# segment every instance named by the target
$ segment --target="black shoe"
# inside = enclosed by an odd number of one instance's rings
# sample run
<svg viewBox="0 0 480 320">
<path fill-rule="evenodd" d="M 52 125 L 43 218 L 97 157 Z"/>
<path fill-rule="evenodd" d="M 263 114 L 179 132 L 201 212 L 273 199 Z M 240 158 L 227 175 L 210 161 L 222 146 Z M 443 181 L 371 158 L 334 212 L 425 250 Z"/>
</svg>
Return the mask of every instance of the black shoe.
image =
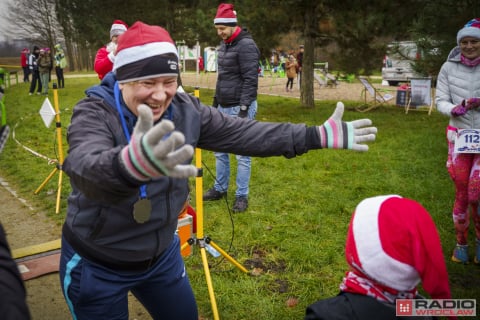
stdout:
<svg viewBox="0 0 480 320">
<path fill-rule="evenodd" d="M 246 211 L 248 207 L 248 201 L 247 197 L 236 197 L 233 207 L 233 211 L 234 213 L 238 213 Z"/>
<path fill-rule="evenodd" d="M 226 192 L 220 192 L 216 190 L 213 187 L 210 189 L 204 194 L 203 199 L 205 201 L 212 201 L 219 200 L 224 197 L 226 196 Z"/>
</svg>

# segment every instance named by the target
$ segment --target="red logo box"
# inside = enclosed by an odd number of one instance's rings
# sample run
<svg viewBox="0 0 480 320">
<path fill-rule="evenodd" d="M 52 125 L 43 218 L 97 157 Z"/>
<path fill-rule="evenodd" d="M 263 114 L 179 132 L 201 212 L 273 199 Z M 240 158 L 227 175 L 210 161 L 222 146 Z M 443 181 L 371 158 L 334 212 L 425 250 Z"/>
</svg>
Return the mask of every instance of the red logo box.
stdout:
<svg viewBox="0 0 480 320">
<path fill-rule="evenodd" d="M 396 302 L 396 316 L 412 316 L 413 314 L 413 303 L 411 299 L 397 299 Z"/>
</svg>

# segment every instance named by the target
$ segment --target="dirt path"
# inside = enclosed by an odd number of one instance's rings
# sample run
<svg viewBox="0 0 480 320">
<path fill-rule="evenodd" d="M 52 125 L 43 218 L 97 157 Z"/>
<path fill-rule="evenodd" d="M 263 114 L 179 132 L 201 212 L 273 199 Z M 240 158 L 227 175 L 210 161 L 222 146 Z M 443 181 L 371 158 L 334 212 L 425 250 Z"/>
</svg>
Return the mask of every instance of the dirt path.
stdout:
<svg viewBox="0 0 480 320">
<path fill-rule="evenodd" d="M 61 235 L 61 226 L 54 224 L 44 213 L 39 212 L 23 199 L 19 198 L 9 184 L 0 177 L 0 201 L 1 205 L 0 216 L 0 220 L 3 225 L 6 232 L 9 243 L 12 250 L 40 244 L 59 239 Z M 27 293 L 27 300 L 33 320 L 62 320 L 71 319 L 71 317 L 61 291 L 58 273 L 54 273 L 25 281 Z M 130 319 L 145 320 L 150 318 L 141 305 L 137 302 L 133 296 L 130 296 Z"/>
<path fill-rule="evenodd" d="M 0 220 L 4 226 L 11 249 L 17 249 L 58 239 L 60 236 L 60 227 L 51 221 L 42 213 L 38 212 L 22 199 L 17 197 L 15 191 L 11 189 L 7 182 L 0 178 L 0 199 L 1 205 Z M 67 308 L 60 290 L 60 286 L 57 273 L 25 281 L 27 292 L 27 300 L 33 319 L 65 320 L 70 318 Z"/>
<path fill-rule="evenodd" d="M 314 91 L 315 99 L 322 100 L 342 100 L 361 101 L 363 100 L 362 95 L 363 85 L 357 82 L 353 83 L 339 82 L 337 86 L 320 86 L 316 81 L 314 84 Z M 299 98 L 300 94 L 300 90 L 299 90 L 297 81 L 295 78 L 292 92 L 286 92 L 285 87 L 287 79 L 269 75 L 259 78 L 259 93 L 270 95 L 283 96 Z M 182 84 L 186 86 L 197 86 L 203 88 L 215 89 L 216 79 L 216 73 L 202 73 L 198 75 L 191 73 L 182 74 Z M 382 86 L 379 83 L 374 86 L 379 89 L 386 90 L 391 94 L 395 95 L 396 87 Z M 395 99 L 391 99 L 388 103 L 393 104 L 395 103 Z M 373 97 L 367 96 L 368 101 L 373 101 Z"/>
</svg>

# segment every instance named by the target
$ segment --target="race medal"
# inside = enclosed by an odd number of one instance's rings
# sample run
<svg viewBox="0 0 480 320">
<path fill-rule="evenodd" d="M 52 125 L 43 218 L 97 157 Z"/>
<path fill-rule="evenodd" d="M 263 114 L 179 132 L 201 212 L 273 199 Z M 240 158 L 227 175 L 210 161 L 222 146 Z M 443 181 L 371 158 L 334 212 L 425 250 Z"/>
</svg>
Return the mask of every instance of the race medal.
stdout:
<svg viewBox="0 0 480 320">
<path fill-rule="evenodd" d="M 146 198 L 142 198 L 137 201 L 134 205 L 133 216 L 136 222 L 139 223 L 143 223 L 149 220 L 151 215 L 151 202 L 150 200 Z"/>
<path fill-rule="evenodd" d="M 454 153 L 480 153 L 480 129 L 460 129 L 457 133 L 455 140 L 455 148 Z"/>
</svg>

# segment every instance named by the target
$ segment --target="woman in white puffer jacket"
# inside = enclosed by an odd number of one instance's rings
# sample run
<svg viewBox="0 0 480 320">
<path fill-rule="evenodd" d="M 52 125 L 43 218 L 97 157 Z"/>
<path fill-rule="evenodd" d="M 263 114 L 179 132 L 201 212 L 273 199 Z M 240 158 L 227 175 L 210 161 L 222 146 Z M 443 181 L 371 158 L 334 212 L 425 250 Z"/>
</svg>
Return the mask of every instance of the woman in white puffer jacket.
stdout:
<svg viewBox="0 0 480 320">
<path fill-rule="evenodd" d="M 452 255 L 452 261 L 462 263 L 469 263 L 467 236 L 470 219 L 468 210 L 470 205 L 475 226 L 476 236 L 476 242 L 474 260 L 475 264 L 480 264 L 480 214 L 478 210 L 478 203 L 480 195 L 480 153 L 459 153 L 455 151 L 455 138 L 459 129 L 475 129 L 480 130 L 480 17 L 469 21 L 457 34 L 457 46 L 451 51 L 438 76 L 436 92 L 436 103 L 438 111 L 450 117 L 449 125 L 447 127 L 448 154 L 447 169 L 455 185 L 455 200 L 453 210 L 453 218 L 456 236 L 456 245 Z"/>
</svg>

